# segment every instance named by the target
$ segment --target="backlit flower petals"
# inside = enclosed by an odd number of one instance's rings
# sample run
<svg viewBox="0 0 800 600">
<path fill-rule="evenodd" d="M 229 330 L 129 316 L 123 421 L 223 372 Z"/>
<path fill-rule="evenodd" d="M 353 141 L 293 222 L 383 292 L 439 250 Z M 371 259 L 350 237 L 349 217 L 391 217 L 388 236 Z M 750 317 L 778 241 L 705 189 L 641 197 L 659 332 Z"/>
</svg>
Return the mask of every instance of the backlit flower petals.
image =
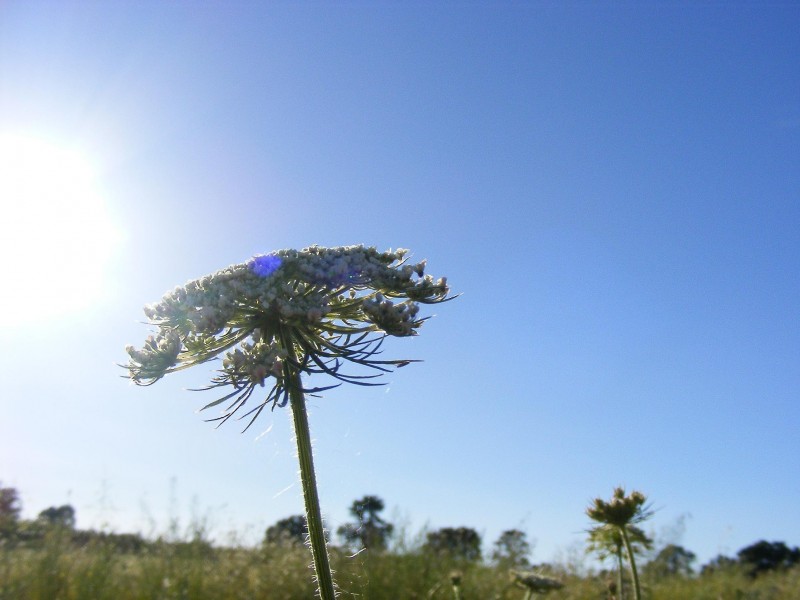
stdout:
<svg viewBox="0 0 800 600">
<path fill-rule="evenodd" d="M 177 364 L 178 357 L 182 346 L 180 336 L 173 330 L 162 330 L 155 336 L 149 335 L 142 350 L 137 350 L 132 346 L 127 346 L 126 350 L 131 358 L 129 369 L 129 376 L 133 382 L 142 385 L 148 385 L 156 381 Z"/>
<path fill-rule="evenodd" d="M 396 304 L 386 298 L 381 294 L 377 294 L 372 298 L 366 299 L 363 304 L 363 309 L 366 317 L 380 329 L 391 335 L 398 336 L 407 336 L 416 334 L 415 329 L 421 325 L 422 321 L 416 321 L 415 317 L 419 310 L 419 306 L 413 302 L 405 302 Z"/>
<path fill-rule="evenodd" d="M 444 277 L 437 280 L 425 274 L 425 260 L 414 265 L 406 263 L 407 250 L 381 252 L 361 246 L 327 248 L 312 246 L 303 250 L 282 250 L 253 257 L 245 263 L 233 265 L 175 288 L 158 302 L 145 308 L 145 314 L 160 331 L 139 350 L 128 347 L 130 377 L 137 384 L 151 383 L 170 372 L 222 356 L 222 368 L 212 380 L 212 388 L 230 384 L 238 395 L 233 412 L 249 398 L 254 386 L 265 386 L 268 378 L 275 380 L 267 399 L 275 404 L 285 403 L 286 391 L 282 382 L 285 365 L 305 373 L 326 373 L 342 381 L 364 384 L 371 376 L 351 376 L 340 373 L 341 365 L 349 363 L 383 372 L 408 361 L 375 360 L 384 336 L 413 336 L 425 319 L 418 319 L 419 305 L 446 301 L 450 290 Z"/>
<path fill-rule="evenodd" d="M 283 361 L 288 353 L 274 343 L 265 343 L 259 340 L 253 343 L 245 342 L 237 348 L 228 352 L 223 360 L 222 373 L 228 376 L 231 383 L 248 385 L 253 384 L 263 386 L 267 377 L 281 377 Z"/>
</svg>

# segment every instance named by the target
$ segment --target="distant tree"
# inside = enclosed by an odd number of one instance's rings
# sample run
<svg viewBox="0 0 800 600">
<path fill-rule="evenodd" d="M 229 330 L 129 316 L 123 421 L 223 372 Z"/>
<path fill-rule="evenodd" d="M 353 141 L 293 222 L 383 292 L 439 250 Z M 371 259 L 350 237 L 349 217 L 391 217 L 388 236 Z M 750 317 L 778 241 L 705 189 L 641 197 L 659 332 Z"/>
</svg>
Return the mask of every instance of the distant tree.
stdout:
<svg viewBox="0 0 800 600">
<path fill-rule="evenodd" d="M 715 572 L 724 571 L 737 568 L 739 564 L 736 559 L 731 558 L 720 554 L 716 557 L 712 559 L 701 568 L 701 575 L 709 575 Z"/>
<path fill-rule="evenodd" d="M 649 577 L 659 579 L 674 576 L 680 576 L 687 577 L 693 574 L 693 569 L 692 564 L 696 559 L 696 555 L 692 552 L 678 545 L 669 544 L 658 553 L 655 558 L 645 565 L 645 571 Z"/>
<path fill-rule="evenodd" d="M 427 541 L 425 546 L 428 550 L 438 554 L 446 554 L 452 557 L 472 561 L 480 560 L 481 556 L 481 540 L 480 536 L 474 529 L 465 527 L 457 528 L 442 528 L 438 530 L 427 534 Z"/>
<path fill-rule="evenodd" d="M 136 533 L 110 533 L 105 536 L 106 541 L 117 551 L 123 553 L 131 553 L 136 554 L 141 552 L 147 547 L 148 543 L 140 534 Z"/>
<path fill-rule="evenodd" d="M 63 505 L 59 507 L 50 507 L 40 512 L 37 518 L 43 525 L 54 527 L 59 527 L 67 529 L 74 529 L 76 521 L 75 509 L 69 505 Z"/>
<path fill-rule="evenodd" d="M 768 542 L 763 540 L 739 550 L 737 555 L 740 562 L 748 569 L 748 573 L 753 577 L 765 572 L 782 568 L 787 568 L 800 563 L 800 548 L 790 548 L 783 542 Z"/>
<path fill-rule="evenodd" d="M 21 509 L 21 504 L 18 491 L 14 488 L 10 487 L 3 487 L 0 482 L 0 540 L 12 538 L 18 526 Z"/>
<path fill-rule="evenodd" d="M 82 548 L 93 544 L 97 546 L 104 546 L 122 554 L 138 554 L 144 551 L 150 543 L 145 540 L 140 534 L 100 532 L 93 530 L 83 530 L 79 529 L 72 532 L 71 537 L 72 543 L 77 547 Z"/>
<path fill-rule="evenodd" d="M 527 537 L 525 532 L 515 529 L 511 529 L 503 532 L 495 542 L 492 554 L 492 558 L 496 563 L 504 568 L 525 568 L 529 567 L 529 556 L 531 552 L 531 544 L 527 541 Z"/>
<path fill-rule="evenodd" d="M 394 529 L 393 525 L 383 520 L 378 514 L 384 510 L 384 503 L 382 499 L 376 496 L 368 495 L 353 502 L 350 509 L 350 513 L 356 519 L 356 523 L 343 524 L 337 531 L 347 544 L 359 546 L 368 550 L 383 550 L 387 547 L 389 539 Z"/>
<path fill-rule="evenodd" d="M 295 515 L 279 521 L 266 530 L 265 541 L 268 544 L 285 545 L 304 545 L 308 532 L 306 517 L 303 515 Z"/>
</svg>

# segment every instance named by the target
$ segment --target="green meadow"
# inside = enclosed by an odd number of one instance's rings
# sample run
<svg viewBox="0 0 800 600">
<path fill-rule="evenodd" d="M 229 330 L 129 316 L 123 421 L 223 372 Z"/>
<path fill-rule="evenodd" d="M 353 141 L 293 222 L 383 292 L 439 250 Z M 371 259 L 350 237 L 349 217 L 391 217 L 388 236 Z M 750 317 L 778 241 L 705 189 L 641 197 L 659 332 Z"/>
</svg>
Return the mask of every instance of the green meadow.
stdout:
<svg viewBox="0 0 800 600">
<path fill-rule="evenodd" d="M 268 529 L 260 546 L 211 544 L 202 526 L 190 526 L 183 536 L 171 531 L 151 540 L 139 535 L 75 529 L 72 507 L 53 507 L 30 521 L 5 517 L 0 534 L 0 600 L 305 600 L 317 597 L 309 550 L 302 540 L 302 532 L 293 527 L 301 517 L 283 520 Z M 483 543 L 471 528 L 410 532 L 396 529 L 373 513 L 361 511 L 361 528 L 345 526 L 330 535 L 329 552 L 339 598 L 365 600 L 427 599 L 484 600 L 544 598 L 571 600 L 619 600 L 635 598 L 627 563 L 623 566 L 623 594 L 616 588 L 618 577 L 614 560 L 596 563 L 589 539 L 584 553 L 574 551 L 564 563 L 529 564 L 530 547 L 523 532 L 511 529 L 493 543 Z M 760 542 L 740 551 L 736 557 L 719 557 L 699 566 L 690 550 L 670 544 L 638 556 L 642 597 L 653 600 L 697 599 L 702 600 L 787 600 L 800 598 L 800 552 L 781 543 Z M 531 574 L 564 587 L 548 590 L 525 587 L 519 574 Z M 365 541 L 373 547 L 355 549 Z"/>
</svg>

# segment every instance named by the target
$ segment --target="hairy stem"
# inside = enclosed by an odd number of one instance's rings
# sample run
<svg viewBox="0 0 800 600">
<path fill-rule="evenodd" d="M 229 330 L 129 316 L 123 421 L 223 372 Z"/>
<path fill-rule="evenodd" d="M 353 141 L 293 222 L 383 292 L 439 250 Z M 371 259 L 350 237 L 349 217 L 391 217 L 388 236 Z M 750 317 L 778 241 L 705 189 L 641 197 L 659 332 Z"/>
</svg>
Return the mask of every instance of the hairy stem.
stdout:
<svg viewBox="0 0 800 600">
<path fill-rule="evenodd" d="M 319 593 L 321 600 L 335 600 L 335 595 L 333 579 L 329 562 L 313 463 L 311 441 L 305 399 L 302 389 L 299 371 L 286 364 L 284 373 L 287 378 L 287 386 L 289 393 L 299 460 L 309 538 Z"/>
<path fill-rule="evenodd" d="M 633 549 L 630 542 L 626 526 L 621 526 L 620 530 L 627 553 L 631 569 L 634 591 L 634 600 L 641 600 L 641 593 L 637 569 L 636 567 Z"/>
</svg>

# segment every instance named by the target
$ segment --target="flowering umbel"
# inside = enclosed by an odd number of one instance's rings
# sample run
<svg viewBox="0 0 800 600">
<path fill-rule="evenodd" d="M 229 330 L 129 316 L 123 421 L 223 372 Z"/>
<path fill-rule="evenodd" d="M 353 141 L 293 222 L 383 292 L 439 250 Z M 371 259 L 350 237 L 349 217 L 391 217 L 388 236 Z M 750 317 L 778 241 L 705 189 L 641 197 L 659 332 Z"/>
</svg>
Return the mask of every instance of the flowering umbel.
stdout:
<svg viewBox="0 0 800 600">
<path fill-rule="evenodd" d="M 243 416 L 253 415 L 250 424 L 267 405 L 284 406 L 290 397 L 287 382 L 295 374 L 325 373 L 343 382 L 371 385 L 369 379 L 411 362 L 407 360 L 377 360 L 381 345 L 386 336 L 414 336 L 426 318 L 418 318 L 419 304 L 432 304 L 450 299 L 446 278 L 435 280 L 425 273 L 425 262 L 406 264 L 406 250 L 381 252 L 361 246 L 326 248 L 314 246 L 301 250 L 283 250 L 259 256 L 180 286 L 144 311 L 157 330 L 139 351 L 129 345 L 129 377 L 134 383 L 147 386 L 170 373 L 222 356 L 221 369 L 204 390 L 230 386 L 234 390 L 204 407 L 209 408 L 230 401 L 219 420 L 224 422 L 243 407 L 258 387 L 270 387 L 265 398 Z M 346 362 L 380 371 L 372 374 L 348 374 L 341 371 Z M 319 392 L 332 387 L 303 389 L 307 393 Z"/>
<path fill-rule="evenodd" d="M 586 510 L 587 516 L 597 522 L 620 528 L 638 523 L 648 518 L 653 514 L 645 506 L 646 498 L 641 492 L 635 491 L 626 496 L 624 488 L 618 486 L 614 491 L 610 503 L 598 498 L 594 499 L 592 504 Z"/>
<path fill-rule="evenodd" d="M 616 487 L 609 503 L 597 497 L 586 510 L 587 517 L 600 524 L 589 530 L 590 548 L 599 552 L 602 557 L 613 553 L 618 559 L 618 579 L 617 586 L 622 594 L 622 548 L 625 548 L 630 566 L 633 583 L 635 600 L 640 600 L 641 592 L 635 558 L 638 547 L 650 548 L 651 542 L 637 524 L 649 518 L 653 513 L 646 504 L 647 497 L 639 491 L 633 491 L 627 496 L 623 487 Z"/>
</svg>

